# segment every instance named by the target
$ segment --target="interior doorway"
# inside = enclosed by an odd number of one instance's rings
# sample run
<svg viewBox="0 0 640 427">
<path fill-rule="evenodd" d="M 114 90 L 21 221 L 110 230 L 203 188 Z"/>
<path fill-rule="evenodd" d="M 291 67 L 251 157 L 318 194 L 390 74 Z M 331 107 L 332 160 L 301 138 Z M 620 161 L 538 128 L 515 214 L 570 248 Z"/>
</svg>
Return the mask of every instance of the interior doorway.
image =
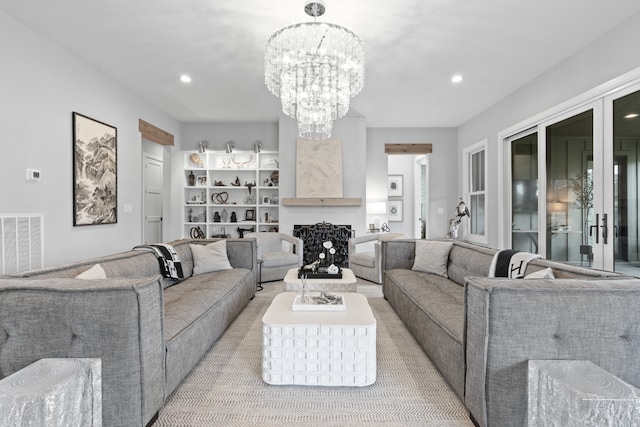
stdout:
<svg viewBox="0 0 640 427">
<path fill-rule="evenodd" d="M 143 208 L 142 212 L 143 226 L 142 228 L 143 232 L 142 240 L 143 244 L 159 243 L 163 241 L 162 227 L 163 217 L 162 211 L 163 199 L 163 159 L 147 153 L 143 153 Z"/>
<path fill-rule="evenodd" d="M 399 144 L 385 144 L 385 153 L 389 155 L 387 159 L 387 169 L 390 181 L 392 176 L 401 177 L 392 181 L 401 183 L 401 188 L 394 191 L 393 196 L 389 193 L 387 204 L 390 231 L 402 233 L 412 238 L 429 238 L 427 215 L 429 211 L 428 198 L 428 156 L 432 151 L 432 144 L 428 143 L 418 144 Z M 395 209 L 395 213 L 390 210 Z"/>
</svg>

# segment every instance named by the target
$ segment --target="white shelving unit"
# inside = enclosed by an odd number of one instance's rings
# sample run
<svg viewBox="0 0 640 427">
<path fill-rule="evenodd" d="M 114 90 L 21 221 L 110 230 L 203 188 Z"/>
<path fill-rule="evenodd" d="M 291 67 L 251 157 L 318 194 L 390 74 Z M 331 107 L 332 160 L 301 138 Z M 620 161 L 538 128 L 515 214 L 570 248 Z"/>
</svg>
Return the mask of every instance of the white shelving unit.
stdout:
<svg viewBox="0 0 640 427">
<path fill-rule="evenodd" d="M 184 152 L 183 237 L 215 237 L 220 236 L 239 237 L 241 233 L 237 230 L 277 231 L 279 226 L 278 222 L 280 201 L 279 194 L 279 152 L 265 151 L 258 153 L 251 151 L 235 151 L 231 154 L 223 151 L 211 151 L 204 153 Z"/>
</svg>

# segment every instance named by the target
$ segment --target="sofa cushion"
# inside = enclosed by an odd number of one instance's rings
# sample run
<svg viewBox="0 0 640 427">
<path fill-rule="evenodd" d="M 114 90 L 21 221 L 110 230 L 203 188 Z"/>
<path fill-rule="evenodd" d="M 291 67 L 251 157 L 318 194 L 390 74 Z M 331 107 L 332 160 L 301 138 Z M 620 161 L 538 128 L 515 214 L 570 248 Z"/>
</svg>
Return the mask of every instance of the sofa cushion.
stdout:
<svg viewBox="0 0 640 427">
<path fill-rule="evenodd" d="M 375 261 L 374 252 L 363 252 L 359 253 L 349 254 L 349 259 L 351 263 L 371 268 L 375 268 Z"/>
<path fill-rule="evenodd" d="M 194 263 L 193 274 L 196 275 L 205 273 L 232 269 L 228 259 L 225 240 L 220 240 L 204 246 L 191 244 L 190 246 L 193 256 Z"/>
<path fill-rule="evenodd" d="M 103 268 L 102 268 L 99 263 L 89 269 L 79 274 L 74 278 L 79 279 L 88 280 L 97 279 L 106 279 L 107 277 L 105 272 Z"/>
<path fill-rule="evenodd" d="M 262 253 L 263 268 L 277 267 L 294 265 L 298 265 L 298 255 L 288 252 L 269 252 L 265 253 Z"/>
<path fill-rule="evenodd" d="M 415 261 L 412 269 L 418 271 L 434 274 L 444 277 L 448 277 L 447 268 L 448 260 L 452 245 L 452 242 L 433 241 L 423 240 L 416 240 Z"/>
<path fill-rule="evenodd" d="M 490 265 L 496 250 L 466 243 L 457 241 L 454 244 L 449 256 L 448 275 L 449 279 L 461 286 L 465 286 L 465 277 L 473 276 L 474 277 L 488 277 Z"/>
<path fill-rule="evenodd" d="M 399 287 L 421 310 L 425 312 L 449 334 L 457 341 L 461 343 L 463 339 L 464 312 L 463 308 L 464 298 L 464 288 L 443 277 L 428 273 L 399 269 L 386 271 L 390 280 Z M 418 324 L 413 326 L 419 328 Z"/>
<path fill-rule="evenodd" d="M 165 320 L 164 331 L 165 341 L 169 341 L 186 328 L 190 326 L 206 312 L 221 304 L 230 304 L 231 302 L 225 300 L 226 295 L 233 291 L 252 271 L 242 268 L 227 270 L 196 275 L 165 290 L 164 295 L 164 304 Z"/>
</svg>

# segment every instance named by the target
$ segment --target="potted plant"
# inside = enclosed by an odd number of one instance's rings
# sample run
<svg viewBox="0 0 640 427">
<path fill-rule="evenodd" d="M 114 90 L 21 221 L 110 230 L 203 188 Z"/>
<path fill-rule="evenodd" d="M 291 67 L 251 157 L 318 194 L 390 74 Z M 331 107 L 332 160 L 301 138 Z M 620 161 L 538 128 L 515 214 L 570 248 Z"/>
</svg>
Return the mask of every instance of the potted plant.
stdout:
<svg viewBox="0 0 640 427">
<path fill-rule="evenodd" d="M 582 217 L 582 243 L 580 247 L 580 255 L 587 255 L 590 265 L 592 260 L 592 247 L 589 243 L 588 231 L 589 229 L 591 211 L 593 207 L 593 177 L 589 170 L 576 173 L 575 177 L 569 180 L 569 188 L 574 194 L 575 198 L 574 203 L 574 207 L 581 209 Z"/>
</svg>

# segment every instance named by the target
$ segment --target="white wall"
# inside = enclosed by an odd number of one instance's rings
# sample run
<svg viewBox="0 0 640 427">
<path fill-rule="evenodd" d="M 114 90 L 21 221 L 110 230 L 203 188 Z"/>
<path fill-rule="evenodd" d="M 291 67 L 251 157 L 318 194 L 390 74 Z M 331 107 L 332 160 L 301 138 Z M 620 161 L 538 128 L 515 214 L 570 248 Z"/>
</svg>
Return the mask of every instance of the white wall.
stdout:
<svg viewBox="0 0 640 427">
<path fill-rule="evenodd" d="M 0 70 L 0 126 L 2 130 L 0 164 L 0 181 L 2 185 L 0 200 L 0 214 L 43 213 L 45 219 L 44 240 L 46 266 L 127 250 L 139 243 L 141 235 L 141 136 L 138 130 L 138 119 L 141 118 L 175 135 L 179 136 L 180 124 L 135 96 L 92 67 L 0 11 L 0 51 L 3 55 Z M 111 225 L 73 227 L 72 204 L 72 114 L 75 111 L 116 127 L 118 132 L 118 223 Z M 37 183 L 25 182 L 26 168 L 40 169 L 43 181 Z M 123 207 L 126 203 L 133 206 L 133 214 L 123 214 Z"/>
<path fill-rule="evenodd" d="M 640 67 L 640 57 L 636 40 L 640 40 L 640 14 L 636 14 L 622 24 L 577 52 L 466 123 L 458 129 L 457 169 L 462 170 L 462 150 L 467 147 L 486 138 L 488 139 L 488 177 L 487 188 L 496 190 L 487 192 L 487 205 L 489 246 L 499 248 L 498 235 L 498 211 L 499 201 L 497 193 L 498 183 L 498 146 L 497 133 L 532 117 L 634 69 Z M 458 182 L 458 192 L 462 193 L 462 182 Z"/>
<path fill-rule="evenodd" d="M 456 168 L 456 144 L 457 134 L 455 128 L 367 128 L 367 196 L 374 200 L 381 198 L 386 199 L 387 175 L 394 172 L 387 170 L 387 156 L 384 152 L 384 144 L 389 143 L 431 143 L 433 151 L 429 156 L 429 210 L 427 214 L 427 225 L 430 238 L 445 238 L 448 228 L 448 220 L 462 194 L 457 191 L 459 178 Z M 407 213 L 413 217 L 413 196 L 408 196 L 408 187 L 413 193 L 413 156 L 405 156 L 412 159 L 412 165 L 404 173 L 405 192 L 403 209 L 406 217 Z M 392 231 L 404 232 L 409 235 L 413 235 L 413 223 L 404 230 L 405 226 L 398 227 L 396 222 L 390 222 Z"/>
</svg>

